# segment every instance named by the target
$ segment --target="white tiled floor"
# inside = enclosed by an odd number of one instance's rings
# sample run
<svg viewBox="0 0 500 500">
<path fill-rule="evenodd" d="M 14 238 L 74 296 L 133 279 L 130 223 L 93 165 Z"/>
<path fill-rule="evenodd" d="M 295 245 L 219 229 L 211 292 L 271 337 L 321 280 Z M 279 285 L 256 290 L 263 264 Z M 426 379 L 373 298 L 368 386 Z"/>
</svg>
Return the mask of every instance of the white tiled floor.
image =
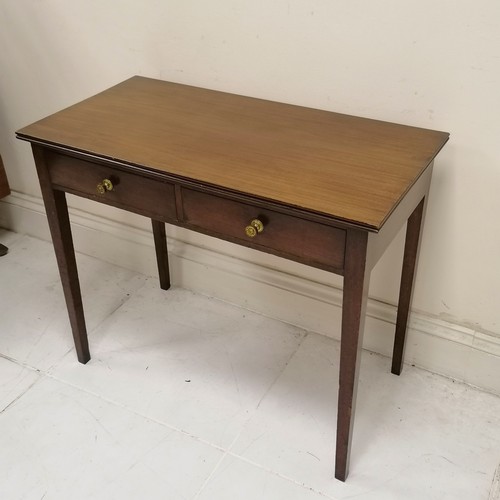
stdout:
<svg viewBox="0 0 500 500">
<path fill-rule="evenodd" d="M 92 359 L 85 367 L 76 361 L 52 247 L 48 243 L 0 230 L 0 241 L 10 247 L 9 255 L 0 258 L 0 499 L 103 499 L 296 500 L 330 499 L 389 500 L 494 500 L 494 475 L 500 461 L 500 398 L 408 366 L 400 378 L 389 374 L 389 359 L 363 352 L 350 474 L 346 484 L 333 479 L 333 472 L 339 344 L 333 340 L 182 289 L 160 290 L 155 280 L 78 254 Z"/>
</svg>

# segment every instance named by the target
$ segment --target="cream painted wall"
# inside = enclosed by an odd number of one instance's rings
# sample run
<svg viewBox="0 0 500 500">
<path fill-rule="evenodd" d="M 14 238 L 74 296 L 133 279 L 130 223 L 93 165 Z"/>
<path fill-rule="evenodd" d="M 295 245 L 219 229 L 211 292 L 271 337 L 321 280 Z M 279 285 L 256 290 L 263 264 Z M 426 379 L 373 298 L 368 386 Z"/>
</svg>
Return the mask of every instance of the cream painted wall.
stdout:
<svg viewBox="0 0 500 500">
<path fill-rule="evenodd" d="M 0 0 L 0 147 L 13 190 L 39 197 L 39 189 L 28 145 L 15 140 L 13 131 L 135 74 L 368 117 L 449 131 L 452 138 L 436 162 L 414 302 L 415 309 L 500 335 L 499 313 L 500 305 L 500 223 L 500 3 L 496 0 L 424 0 L 404 2 L 397 0 L 276 0 L 272 1 L 216 0 Z M 370 295 L 395 303 L 398 276 L 393 263 L 401 260 L 402 233 L 374 271 Z M 137 218 L 72 198 L 72 205 L 135 225 L 144 224 Z M 273 259 L 264 261 L 300 273 L 298 266 Z M 182 235 L 203 244 L 202 236 Z M 226 245 L 218 242 L 222 251 L 229 251 Z"/>
</svg>

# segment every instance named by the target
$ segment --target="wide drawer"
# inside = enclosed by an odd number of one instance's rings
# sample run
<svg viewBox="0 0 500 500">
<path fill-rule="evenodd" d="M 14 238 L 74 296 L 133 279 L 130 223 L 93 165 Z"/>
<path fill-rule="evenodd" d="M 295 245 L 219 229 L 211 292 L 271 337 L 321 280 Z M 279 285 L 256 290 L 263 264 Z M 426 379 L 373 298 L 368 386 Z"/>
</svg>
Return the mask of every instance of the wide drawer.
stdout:
<svg viewBox="0 0 500 500">
<path fill-rule="evenodd" d="M 176 220 L 175 190 L 173 184 L 159 180 L 150 179 L 123 171 L 115 167 L 91 162 L 68 156 L 50 152 L 45 155 L 50 174 L 52 184 L 70 192 L 104 203 L 162 220 Z M 97 187 L 105 179 L 109 179 L 112 184 L 112 189 L 99 194 Z"/>
<path fill-rule="evenodd" d="M 184 216 L 184 223 L 188 226 L 219 237 L 314 266 L 342 273 L 344 262 L 345 238 L 345 230 L 267 209 L 253 206 L 253 205 L 190 189 L 182 188 L 182 201 Z M 254 218 L 262 221 L 265 229 L 254 237 L 248 237 L 245 230 Z"/>
</svg>

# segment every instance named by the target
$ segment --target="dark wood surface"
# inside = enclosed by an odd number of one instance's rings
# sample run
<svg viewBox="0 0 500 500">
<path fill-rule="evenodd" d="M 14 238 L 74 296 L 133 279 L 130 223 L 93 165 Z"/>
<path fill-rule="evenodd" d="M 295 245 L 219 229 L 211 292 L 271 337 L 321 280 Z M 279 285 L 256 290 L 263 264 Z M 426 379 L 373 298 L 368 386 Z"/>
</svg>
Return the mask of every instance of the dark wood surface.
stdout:
<svg viewBox="0 0 500 500">
<path fill-rule="evenodd" d="M 393 374 L 400 375 L 402 370 L 406 340 L 407 326 L 414 284 L 414 280 L 418 259 L 418 254 L 420 246 L 420 239 L 427 198 L 423 198 L 408 220 L 403 261 L 401 281 L 396 324 L 395 340 L 394 344 L 393 353 L 392 366 L 391 370 Z"/>
<path fill-rule="evenodd" d="M 448 139 L 448 133 L 433 131 L 245 97 L 140 77 L 133 77 L 117 86 L 20 130 L 19 137 L 56 145 L 169 173 L 173 175 L 219 186 L 236 192 L 251 193 L 255 196 L 355 223 L 377 231 L 405 194 L 430 163 Z"/>
<path fill-rule="evenodd" d="M 365 312 L 368 295 L 370 272 L 369 261 L 368 234 L 362 230 L 347 230 L 343 296 L 340 364 L 337 424 L 337 444 L 335 462 L 335 477 L 343 481 L 347 478 L 349 467 L 349 461 L 355 410 L 360 361 L 364 328 Z"/>
<path fill-rule="evenodd" d="M 10 194 L 10 188 L 8 182 L 7 176 L 3 164 L 2 158 L 0 155 L 0 199 Z M 0 243 L 0 256 L 6 255 L 8 252 L 8 248 L 4 245 Z"/>
<path fill-rule="evenodd" d="M 160 287 L 164 290 L 168 290 L 171 287 L 170 276 L 167 243 L 165 226 L 164 222 L 152 219 L 152 228 L 154 239 L 155 249 L 160 283 Z"/>
<path fill-rule="evenodd" d="M 55 252 L 64 293 L 78 359 L 82 363 L 87 363 L 90 359 L 90 355 L 81 293 L 67 205 L 65 192 L 53 188 L 47 166 L 44 149 L 34 144 L 33 151 L 50 230 Z"/>
<path fill-rule="evenodd" d="M 212 235 L 310 265 L 343 274 L 345 238 L 345 230 L 312 222 L 248 204 L 226 199 L 190 189 L 182 189 L 182 200 L 185 226 Z M 264 223 L 264 231 L 253 238 L 246 236 L 245 229 L 255 217 Z"/>
<path fill-rule="evenodd" d="M 335 477 L 343 481 L 347 478 L 370 271 L 404 223 L 408 220 L 394 351 L 393 372 L 400 374 L 421 231 L 423 208 L 428 195 L 434 158 L 449 137 L 446 133 L 413 128 L 135 77 L 98 95 L 19 131 L 17 137 L 31 141 L 62 281 L 78 358 L 83 364 L 90 359 L 81 295 L 65 196 L 67 192 L 151 217 L 161 288 L 169 289 L 170 281 L 165 226 L 167 222 L 344 275 Z M 252 239 L 245 234 L 245 227 L 256 217 L 264 223 L 264 231 Z M 113 189 L 99 195 L 96 188 L 105 179 L 112 180 Z"/>
<path fill-rule="evenodd" d="M 174 220 L 176 216 L 176 210 L 173 184 L 165 182 L 159 182 L 122 171 L 113 166 L 86 161 L 69 156 L 47 151 L 46 155 L 47 161 L 50 166 L 50 176 L 53 186 L 58 186 L 66 191 L 127 210 L 158 217 L 164 220 Z M 104 180 L 109 178 L 113 183 L 113 190 L 102 194 L 97 193 L 97 185 Z"/>
<path fill-rule="evenodd" d="M 10 194 L 10 189 L 7 177 L 1 155 L 0 157 L 0 199 Z"/>
</svg>

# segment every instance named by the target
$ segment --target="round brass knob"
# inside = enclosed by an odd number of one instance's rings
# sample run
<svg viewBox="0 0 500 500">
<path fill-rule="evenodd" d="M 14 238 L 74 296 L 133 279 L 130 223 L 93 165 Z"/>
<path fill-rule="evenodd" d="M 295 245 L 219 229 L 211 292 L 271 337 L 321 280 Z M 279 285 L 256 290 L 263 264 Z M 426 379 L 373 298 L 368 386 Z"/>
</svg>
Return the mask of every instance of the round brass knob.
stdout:
<svg viewBox="0 0 500 500">
<path fill-rule="evenodd" d="M 258 233 L 262 233 L 264 229 L 264 224 L 258 219 L 253 219 L 248 226 L 245 227 L 245 234 L 249 237 L 254 238 Z"/>
<path fill-rule="evenodd" d="M 113 189 L 113 184 L 110 179 L 105 179 L 97 185 L 97 192 L 102 195 L 104 194 L 108 191 L 112 191 Z"/>
</svg>

